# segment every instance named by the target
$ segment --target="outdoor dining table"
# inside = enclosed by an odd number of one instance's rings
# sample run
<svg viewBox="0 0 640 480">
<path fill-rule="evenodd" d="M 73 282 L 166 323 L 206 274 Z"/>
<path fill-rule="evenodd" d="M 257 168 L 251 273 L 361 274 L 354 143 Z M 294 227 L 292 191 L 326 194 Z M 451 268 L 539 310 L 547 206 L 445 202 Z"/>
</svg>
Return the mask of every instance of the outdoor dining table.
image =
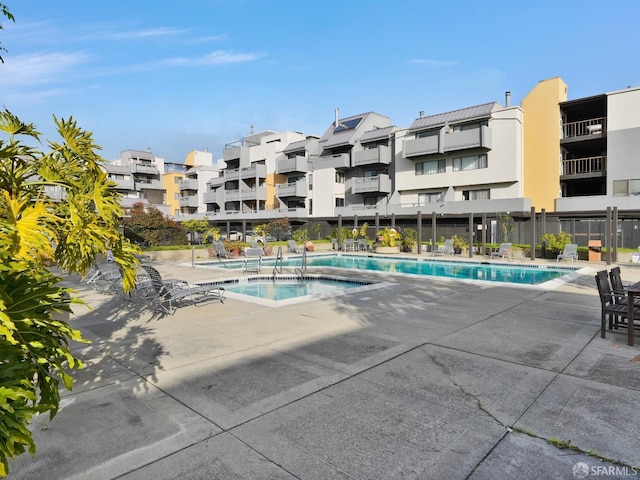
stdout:
<svg viewBox="0 0 640 480">
<path fill-rule="evenodd" d="M 628 335 L 628 345 L 633 346 L 634 344 L 634 301 L 636 297 L 640 297 L 640 282 L 637 282 L 627 287 L 628 315 L 627 321 L 628 321 L 627 331 Z"/>
</svg>

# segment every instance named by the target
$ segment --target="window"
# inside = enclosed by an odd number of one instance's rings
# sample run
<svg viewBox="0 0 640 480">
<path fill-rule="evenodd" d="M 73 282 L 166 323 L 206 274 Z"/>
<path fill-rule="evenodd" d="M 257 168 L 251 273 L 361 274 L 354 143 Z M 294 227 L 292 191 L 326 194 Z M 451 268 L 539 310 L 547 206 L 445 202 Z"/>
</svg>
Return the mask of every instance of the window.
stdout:
<svg viewBox="0 0 640 480">
<path fill-rule="evenodd" d="M 613 196 L 636 196 L 640 195 L 640 179 L 632 179 L 628 180 L 613 180 Z"/>
<path fill-rule="evenodd" d="M 429 130 L 415 133 L 415 137 L 416 139 L 430 137 L 439 135 L 439 129 L 433 129 L 435 130 Z"/>
<path fill-rule="evenodd" d="M 308 184 L 309 182 L 308 189 L 309 191 L 313 190 L 313 175 L 311 172 L 308 176 Z"/>
<path fill-rule="evenodd" d="M 174 195 L 174 199 L 176 200 L 180 200 L 181 196 L 181 194 L 179 193 L 175 193 Z"/>
<path fill-rule="evenodd" d="M 336 171 L 335 176 L 335 182 L 344 184 L 345 182 L 345 176 L 344 172 Z"/>
<path fill-rule="evenodd" d="M 452 132 L 456 132 L 475 129 L 478 129 L 482 126 L 488 126 L 488 120 L 483 120 L 485 121 L 467 123 L 455 125 L 451 126 L 450 129 Z"/>
<path fill-rule="evenodd" d="M 431 192 L 429 193 L 422 193 L 418 194 L 418 202 L 419 206 L 424 206 L 430 203 L 434 203 L 438 202 L 442 200 L 442 192 Z"/>
<path fill-rule="evenodd" d="M 490 199 L 490 189 L 480 189 L 476 190 L 469 190 L 463 191 L 463 200 L 485 200 Z"/>
<path fill-rule="evenodd" d="M 313 213 L 313 199 L 308 199 L 309 212 L 309 215 L 312 215 Z"/>
<path fill-rule="evenodd" d="M 488 164 L 486 154 L 481 154 L 479 155 L 474 155 L 462 157 L 454 158 L 453 161 L 453 172 L 461 171 L 474 170 L 476 169 L 487 168 Z"/>
<path fill-rule="evenodd" d="M 175 176 L 174 179 L 174 183 L 177 184 L 183 180 L 183 177 L 181 176 Z"/>
<path fill-rule="evenodd" d="M 379 174 L 380 173 L 376 170 L 365 170 L 363 176 L 366 178 L 377 177 Z"/>
<path fill-rule="evenodd" d="M 335 200 L 335 206 L 338 207 L 344 207 L 345 203 L 345 199 L 343 198 L 336 197 Z"/>
<path fill-rule="evenodd" d="M 445 173 L 446 169 L 446 160 L 442 159 L 441 160 L 437 160 L 422 162 L 417 162 L 415 165 L 415 175 L 424 175 L 440 173 Z"/>
</svg>

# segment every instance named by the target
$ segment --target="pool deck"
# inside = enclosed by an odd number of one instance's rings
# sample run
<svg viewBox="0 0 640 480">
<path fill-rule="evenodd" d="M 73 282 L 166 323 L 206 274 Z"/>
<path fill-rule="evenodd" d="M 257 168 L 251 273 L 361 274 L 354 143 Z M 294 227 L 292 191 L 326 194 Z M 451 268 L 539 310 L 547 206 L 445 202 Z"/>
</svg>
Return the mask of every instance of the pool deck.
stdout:
<svg viewBox="0 0 640 480">
<path fill-rule="evenodd" d="M 599 338 L 600 307 L 593 274 L 608 267 L 603 263 L 573 262 L 586 270 L 552 290 L 371 273 L 366 276 L 392 283 L 389 287 L 280 307 L 269 307 L 236 299 L 179 308 L 173 316 L 155 314 L 145 307 L 97 292 L 71 277 L 68 281 L 93 308 L 79 307 L 70 320 L 93 344 L 74 344 L 74 351 L 87 365 L 77 373 L 73 392 L 64 391 L 61 410 L 54 419 L 38 418 L 33 427 L 37 448 L 35 458 L 26 453 L 10 464 L 10 479 L 304 479 L 504 479 L 575 478 L 571 470 L 581 461 L 589 468 L 589 478 L 620 478 L 634 473 L 628 465 L 640 466 L 640 336 L 633 347 L 626 345 L 626 330 Z M 235 276 L 240 272 L 211 271 L 174 263 L 154 263 L 163 276 L 198 282 Z M 623 264 L 622 275 L 626 282 L 640 281 L 640 267 Z M 559 448 L 551 443 L 568 443 L 574 448 Z M 360 270 L 345 273 L 362 279 Z"/>
</svg>

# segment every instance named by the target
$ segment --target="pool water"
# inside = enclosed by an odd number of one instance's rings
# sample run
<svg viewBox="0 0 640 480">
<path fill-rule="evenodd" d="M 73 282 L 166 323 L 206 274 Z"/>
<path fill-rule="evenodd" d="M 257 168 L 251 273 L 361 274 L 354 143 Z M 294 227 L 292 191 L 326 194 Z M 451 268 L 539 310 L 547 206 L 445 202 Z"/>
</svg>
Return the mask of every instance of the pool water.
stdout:
<svg viewBox="0 0 640 480">
<path fill-rule="evenodd" d="M 229 292 L 276 301 L 292 299 L 301 297 L 319 295 L 346 290 L 371 284 L 369 282 L 361 282 L 342 280 L 315 278 L 305 278 L 302 282 L 297 279 L 277 279 L 276 281 L 260 278 L 254 279 L 250 279 L 221 283 L 227 293 Z"/>
<path fill-rule="evenodd" d="M 529 285 L 538 285 L 561 277 L 577 270 L 578 268 L 537 266 L 494 264 L 462 261 L 418 260 L 396 258 L 333 254 L 331 255 L 307 256 L 307 267 L 329 267 L 356 270 L 384 272 L 474 280 L 480 280 L 504 283 L 513 283 Z M 301 257 L 284 257 L 282 267 L 299 267 L 301 263 Z M 275 265 L 275 258 L 263 258 L 263 269 L 267 270 Z M 241 262 L 227 262 L 225 266 L 229 268 L 242 268 Z M 209 266 L 219 267 L 220 264 L 208 263 Z"/>
</svg>

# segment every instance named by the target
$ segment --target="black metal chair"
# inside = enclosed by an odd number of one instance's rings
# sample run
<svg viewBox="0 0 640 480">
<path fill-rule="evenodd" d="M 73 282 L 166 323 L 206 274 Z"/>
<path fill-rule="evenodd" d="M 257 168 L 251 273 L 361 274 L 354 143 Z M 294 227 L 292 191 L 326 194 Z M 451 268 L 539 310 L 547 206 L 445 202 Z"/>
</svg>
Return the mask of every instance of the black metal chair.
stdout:
<svg viewBox="0 0 640 480">
<path fill-rule="evenodd" d="M 620 327 L 624 327 L 628 328 L 628 308 L 626 296 L 612 291 L 608 273 L 605 269 L 604 271 L 598 271 L 595 277 L 601 303 L 601 337 L 605 338 L 607 327 L 607 315 L 608 317 L 608 329 L 612 330 Z M 634 325 L 636 320 L 640 321 L 640 307 L 634 305 Z"/>
</svg>

